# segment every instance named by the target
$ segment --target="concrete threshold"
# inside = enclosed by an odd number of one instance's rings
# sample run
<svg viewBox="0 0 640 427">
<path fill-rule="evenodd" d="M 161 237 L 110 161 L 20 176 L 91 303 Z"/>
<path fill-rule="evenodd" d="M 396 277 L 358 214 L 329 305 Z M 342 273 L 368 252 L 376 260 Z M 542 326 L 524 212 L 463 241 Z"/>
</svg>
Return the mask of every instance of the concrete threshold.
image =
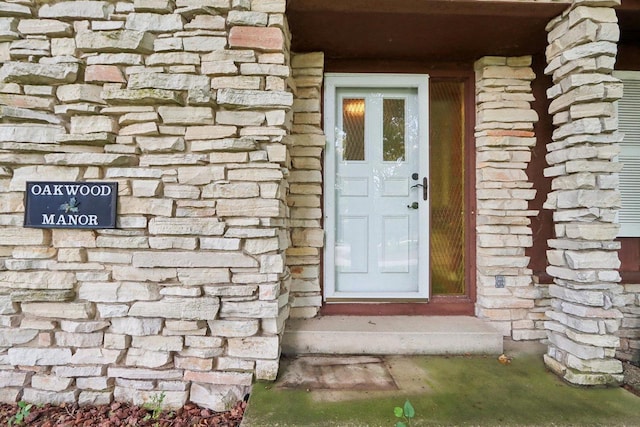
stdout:
<svg viewBox="0 0 640 427">
<path fill-rule="evenodd" d="M 503 336 L 487 323 L 478 318 L 466 316 L 325 316 L 309 319 L 291 319 L 287 321 L 283 339 L 282 352 L 286 355 L 323 354 L 408 355 L 426 355 L 499 354 L 503 353 Z"/>
</svg>

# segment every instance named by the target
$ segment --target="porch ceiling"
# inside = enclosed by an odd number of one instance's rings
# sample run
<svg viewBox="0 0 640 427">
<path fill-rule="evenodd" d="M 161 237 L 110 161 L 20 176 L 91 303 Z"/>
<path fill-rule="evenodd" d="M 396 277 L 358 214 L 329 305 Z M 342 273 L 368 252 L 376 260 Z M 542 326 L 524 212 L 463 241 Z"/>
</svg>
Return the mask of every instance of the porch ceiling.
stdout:
<svg viewBox="0 0 640 427">
<path fill-rule="evenodd" d="M 328 59 L 448 61 L 469 62 L 486 55 L 513 56 L 542 53 L 546 45 L 546 33 L 544 28 L 549 21 L 566 9 L 570 1 L 564 0 L 527 2 L 502 0 L 492 1 L 478 0 L 288 0 L 287 13 L 293 37 L 292 50 L 298 52 L 323 51 Z M 637 0 L 626 0 L 633 3 Z"/>
</svg>

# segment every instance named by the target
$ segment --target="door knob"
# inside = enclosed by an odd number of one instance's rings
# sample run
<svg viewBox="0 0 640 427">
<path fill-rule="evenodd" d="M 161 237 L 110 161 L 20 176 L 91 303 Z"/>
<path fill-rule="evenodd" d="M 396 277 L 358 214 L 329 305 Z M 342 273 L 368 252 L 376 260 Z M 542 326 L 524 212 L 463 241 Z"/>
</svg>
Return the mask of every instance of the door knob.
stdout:
<svg viewBox="0 0 640 427">
<path fill-rule="evenodd" d="M 419 204 L 420 203 L 416 202 L 411 203 L 413 204 L 407 205 L 408 208 L 413 209 L 417 209 L 419 208 Z"/>
</svg>

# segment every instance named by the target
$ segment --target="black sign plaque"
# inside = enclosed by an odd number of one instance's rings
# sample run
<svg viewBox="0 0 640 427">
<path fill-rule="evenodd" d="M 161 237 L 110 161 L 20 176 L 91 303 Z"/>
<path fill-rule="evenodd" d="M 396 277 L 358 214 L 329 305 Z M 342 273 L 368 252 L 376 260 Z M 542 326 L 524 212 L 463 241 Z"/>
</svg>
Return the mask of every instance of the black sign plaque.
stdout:
<svg viewBox="0 0 640 427">
<path fill-rule="evenodd" d="M 26 183 L 24 226 L 36 228 L 103 229 L 116 227 L 117 182 L 66 182 L 34 181 Z"/>
</svg>

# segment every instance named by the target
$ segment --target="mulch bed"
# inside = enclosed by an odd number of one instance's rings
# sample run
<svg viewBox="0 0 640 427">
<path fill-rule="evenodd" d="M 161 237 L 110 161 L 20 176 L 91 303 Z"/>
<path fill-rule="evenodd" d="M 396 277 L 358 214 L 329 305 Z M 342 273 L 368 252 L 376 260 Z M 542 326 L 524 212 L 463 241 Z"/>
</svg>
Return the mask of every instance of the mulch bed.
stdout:
<svg viewBox="0 0 640 427">
<path fill-rule="evenodd" d="M 13 425 L 44 427 L 58 426 L 63 427 L 82 427 L 143 426 L 164 427 L 199 427 L 203 426 L 236 427 L 240 425 L 246 405 L 245 401 L 240 401 L 228 412 L 215 412 L 192 403 L 188 403 L 183 407 L 174 411 L 164 411 L 153 420 L 151 411 L 142 407 L 116 402 L 109 405 L 89 406 L 80 406 L 73 404 L 55 406 L 48 404 L 39 406 L 33 405 L 23 423 L 18 425 L 14 420 Z M 0 425 L 7 426 L 18 411 L 18 405 L 0 403 Z"/>
</svg>

